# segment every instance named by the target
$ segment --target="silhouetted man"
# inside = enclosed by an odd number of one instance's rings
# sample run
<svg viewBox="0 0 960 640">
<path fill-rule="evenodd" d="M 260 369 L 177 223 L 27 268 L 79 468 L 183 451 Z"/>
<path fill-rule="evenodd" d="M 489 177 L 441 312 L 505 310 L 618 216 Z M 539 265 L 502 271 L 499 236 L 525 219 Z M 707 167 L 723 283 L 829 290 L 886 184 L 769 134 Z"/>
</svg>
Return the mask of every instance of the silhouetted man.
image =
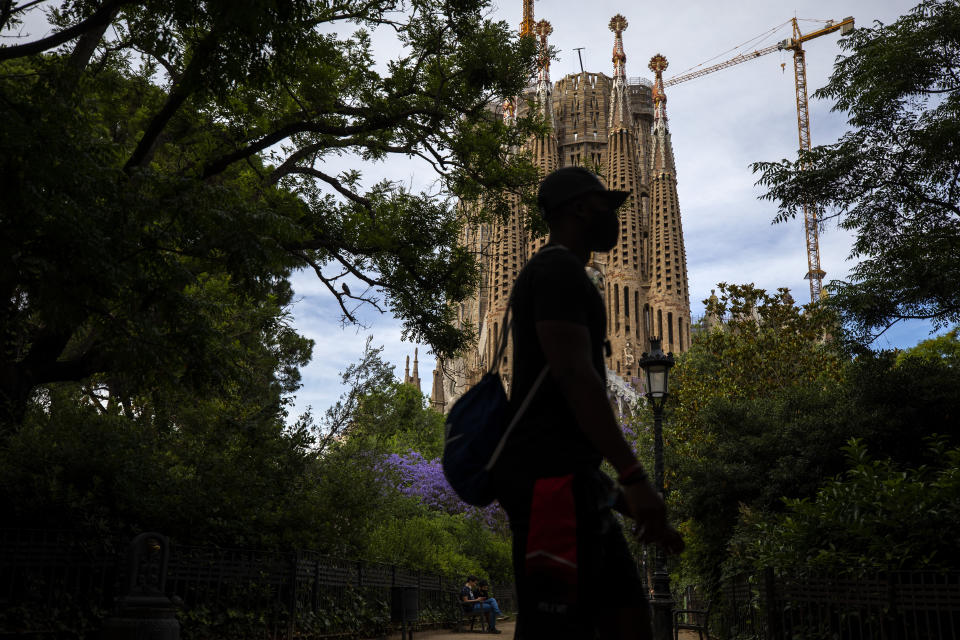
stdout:
<svg viewBox="0 0 960 640">
<path fill-rule="evenodd" d="M 612 509 L 615 505 L 636 520 L 641 541 L 661 544 L 669 553 L 683 550 L 682 538 L 667 523 L 663 500 L 648 482 L 646 474 L 622 435 L 607 395 L 605 379 L 606 318 L 603 298 L 584 270 L 591 252 L 607 252 L 615 246 L 621 226 L 616 211 L 630 193 L 607 190 L 596 176 L 582 167 L 569 167 L 555 171 L 542 181 L 537 202 L 551 232 L 548 245 L 531 258 L 518 276 L 512 299 L 514 352 L 511 403 L 515 413 L 546 368 L 546 373 L 508 441 L 494 471 L 500 501 L 510 518 L 519 609 L 517 637 L 523 640 L 601 639 L 647 639 L 651 634 L 648 606 L 637 569 Z M 605 457 L 619 474 L 619 488 L 598 468 Z"/>
</svg>

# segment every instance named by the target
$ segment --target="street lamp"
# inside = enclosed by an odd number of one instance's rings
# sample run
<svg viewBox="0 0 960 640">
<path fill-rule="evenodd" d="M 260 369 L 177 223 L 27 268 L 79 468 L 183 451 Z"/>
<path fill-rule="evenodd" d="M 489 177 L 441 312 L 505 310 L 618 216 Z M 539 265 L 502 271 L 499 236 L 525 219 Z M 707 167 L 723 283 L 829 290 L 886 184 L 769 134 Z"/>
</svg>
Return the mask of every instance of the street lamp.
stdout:
<svg viewBox="0 0 960 640">
<path fill-rule="evenodd" d="M 672 353 L 664 354 L 661 347 L 661 338 L 650 338 L 650 353 L 643 353 L 638 365 L 646 374 L 646 395 L 653 409 L 654 415 L 654 444 L 655 488 L 664 496 L 664 462 L 662 428 L 662 418 L 664 405 L 669 393 L 669 370 L 675 363 Z M 674 606 L 669 583 L 669 575 L 666 569 L 664 552 L 658 546 L 655 551 L 653 586 L 653 627 L 655 640 L 669 640 L 673 637 L 672 622 L 672 611 Z"/>
</svg>

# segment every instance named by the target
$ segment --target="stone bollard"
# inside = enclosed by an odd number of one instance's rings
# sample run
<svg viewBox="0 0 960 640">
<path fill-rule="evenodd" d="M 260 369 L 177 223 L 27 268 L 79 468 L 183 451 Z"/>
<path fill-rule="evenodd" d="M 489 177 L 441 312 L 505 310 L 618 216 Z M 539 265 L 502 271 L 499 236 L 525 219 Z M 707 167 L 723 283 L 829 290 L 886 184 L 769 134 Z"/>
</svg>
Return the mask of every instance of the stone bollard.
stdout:
<svg viewBox="0 0 960 640">
<path fill-rule="evenodd" d="M 116 600 L 116 613 L 104 620 L 102 640 L 179 640 L 180 630 L 173 603 L 165 594 L 165 584 L 169 553 L 169 546 L 166 537 L 156 533 L 142 533 L 131 542 L 126 558 L 127 568 L 122 593 Z"/>
</svg>

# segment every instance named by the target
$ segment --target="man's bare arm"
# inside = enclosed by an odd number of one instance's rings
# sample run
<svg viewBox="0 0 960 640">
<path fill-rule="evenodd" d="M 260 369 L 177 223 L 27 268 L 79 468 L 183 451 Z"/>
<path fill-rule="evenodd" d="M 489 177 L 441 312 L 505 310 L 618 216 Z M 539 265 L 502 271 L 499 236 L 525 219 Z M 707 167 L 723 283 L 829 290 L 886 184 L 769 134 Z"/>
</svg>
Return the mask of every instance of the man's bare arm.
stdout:
<svg viewBox="0 0 960 640">
<path fill-rule="evenodd" d="M 591 355 L 591 342 L 588 330 L 585 326 L 576 323 L 559 321 L 543 321 L 535 323 L 539 342 L 552 374 L 572 408 L 579 427 L 601 454 L 621 473 L 638 461 L 623 436 L 613 412 L 602 378 L 595 369 Z M 665 505 L 661 497 L 648 482 L 638 482 L 624 487 L 624 498 L 632 515 L 639 525 L 641 541 L 659 543 L 670 553 L 677 553 L 683 550 L 684 544 L 678 533 L 667 523 Z"/>
<path fill-rule="evenodd" d="M 578 424 L 583 432 L 619 473 L 636 463 L 636 458 L 623 436 L 612 410 L 602 378 L 596 370 L 591 355 L 591 342 L 587 327 L 576 323 L 557 321 L 541 321 L 536 324 L 537 335 L 551 373 L 559 385 L 574 412 Z"/>
</svg>

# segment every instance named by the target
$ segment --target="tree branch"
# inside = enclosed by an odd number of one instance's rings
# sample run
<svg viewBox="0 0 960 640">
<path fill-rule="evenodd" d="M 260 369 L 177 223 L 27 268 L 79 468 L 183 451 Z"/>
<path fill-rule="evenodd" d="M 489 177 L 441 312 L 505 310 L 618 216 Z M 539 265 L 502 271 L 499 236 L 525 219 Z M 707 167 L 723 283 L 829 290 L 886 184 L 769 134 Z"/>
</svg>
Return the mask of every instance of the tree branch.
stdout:
<svg viewBox="0 0 960 640">
<path fill-rule="evenodd" d="M 109 24 L 116 12 L 121 6 L 134 3 L 139 0 L 108 0 L 88 18 L 70 27 L 34 42 L 8 47 L 0 47 L 0 61 L 37 54 L 65 43 L 85 33 L 89 30 L 98 28 Z"/>
<path fill-rule="evenodd" d="M 86 67 L 97 46 L 103 37 L 106 31 L 119 11 L 120 7 L 116 5 L 113 9 L 107 19 L 95 27 L 83 33 L 80 37 L 68 61 L 68 66 L 74 73 L 72 85 L 75 85 L 77 77 Z"/>
<path fill-rule="evenodd" d="M 4 29 L 8 21 L 12 14 L 13 6 L 13 0 L 3 0 L 2 4 L 2 8 L 0 8 L 0 30 Z"/>
<path fill-rule="evenodd" d="M 956 216 L 960 216 L 960 207 L 952 203 L 927 196 L 918 189 L 910 182 L 904 184 L 905 188 L 921 201 L 936 206 L 952 211 Z"/>
<path fill-rule="evenodd" d="M 152 157 L 157 142 L 161 134 L 171 119 L 193 91 L 193 83 L 200 75 L 208 53 L 212 49 L 215 38 L 212 32 L 207 34 L 198 46 L 180 81 L 175 83 L 164 105 L 151 121 L 124 167 L 124 171 L 128 173 L 134 168 L 146 165 Z"/>
<path fill-rule="evenodd" d="M 333 287 L 331 282 L 325 277 L 319 264 L 305 254 L 300 254 L 301 258 L 312 267 L 318 277 L 335 297 L 346 319 L 353 323 L 357 322 L 355 317 L 346 307 L 343 300 L 345 293 L 339 292 Z"/>
<path fill-rule="evenodd" d="M 133 50 L 150 57 L 154 59 L 163 66 L 170 78 L 172 83 L 179 82 L 180 76 L 173 64 L 155 52 L 144 49 L 143 48 L 131 47 Z"/>
<path fill-rule="evenodd" d="M 202 172 L 203 179 L 208 179 L 226 170 L 232 163 L 254 154 L 298 133 L 311 133 L 343 137 L 374 132 L 393 127 L 409 117 L 419 115 L 437 115 L 433 111 L 422 109 L 409 109 L 390 115 L 371 119 L 361 124 L 337 126 L 316 122 L 301 121 L 289 124 L 240 149 L 236 150 L 206 164 Z"/>
<path fill-rule="evenodd" d="M 10 13 L 11 16 L 24 11 L 42 3 L 48 0 L 33 0 L 31 1 L 13 8 Z"/>
<path fill-rule="evenodd" d="M 329 184 L 339 193 L 348 199 L 360 205 L 373 215 L 372 205 L 371 201 L 365 197 L 361 196 L 342 186 L 342 183 L 335 178 L 324 173 L 312 167 L 293 166 L 286 170 L 288 174 L 304 174 L 321 180 Z"/>
</svg>

